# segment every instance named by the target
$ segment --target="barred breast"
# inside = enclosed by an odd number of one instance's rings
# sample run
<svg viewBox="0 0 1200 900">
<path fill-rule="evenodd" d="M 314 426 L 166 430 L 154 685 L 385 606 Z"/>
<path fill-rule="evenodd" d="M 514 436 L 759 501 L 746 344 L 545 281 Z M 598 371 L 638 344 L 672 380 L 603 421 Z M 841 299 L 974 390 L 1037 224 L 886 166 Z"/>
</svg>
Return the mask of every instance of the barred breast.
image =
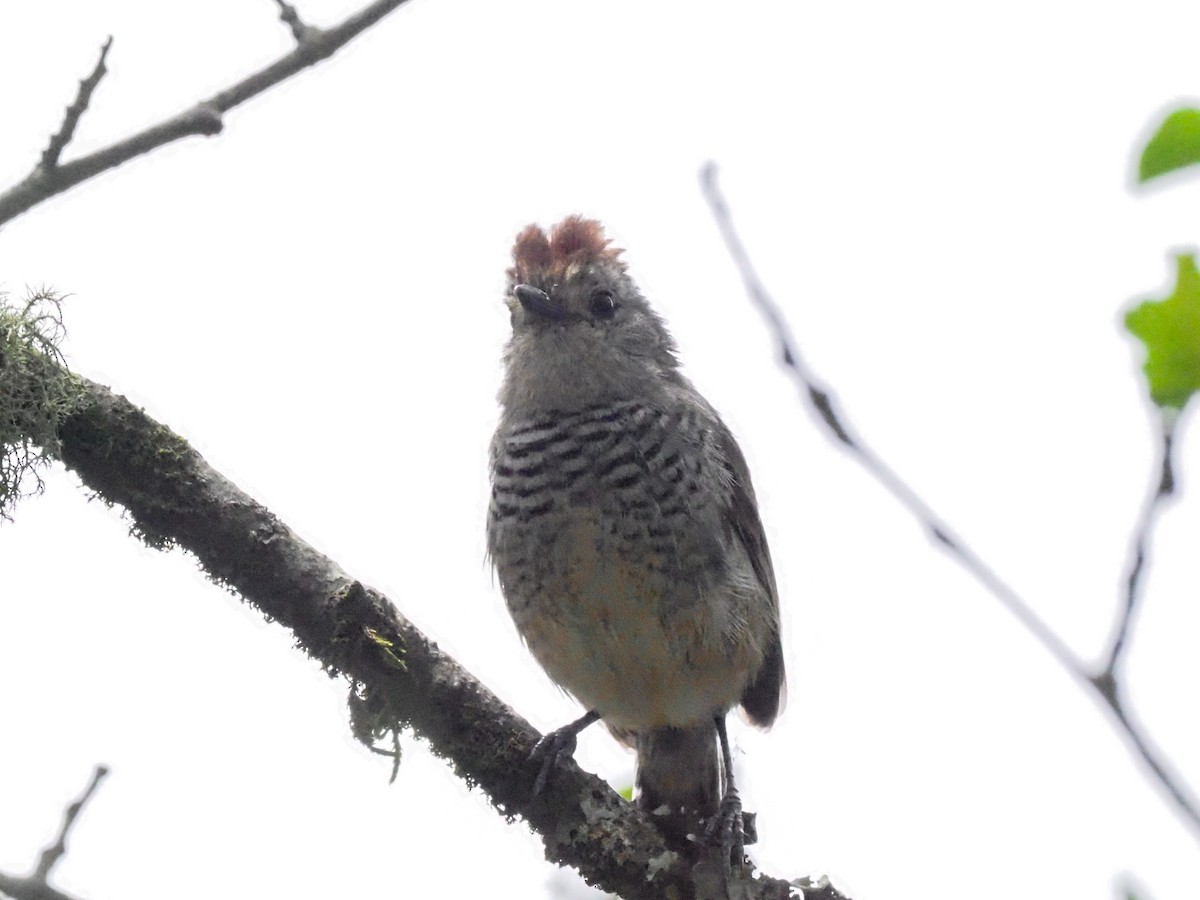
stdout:
<svg viewBox="0 0 1200 900">
<path fill-rule="evenodd" d="M 749 673 L 757 670 L 763 652 L 747 627 L 747 612 L 764 604 L 742 544 L 732 540 L 720 514 L 730 489 L 729 473 L 702 407 L 683 406 L 675 413 L 631 400 L 502 425 L 492 445 L 492 491 L 487 542 L 508 605 L 520 633 L 550 677 L 613 725 L 634 730 L 699 722 L 736 704 Z"/>
</svg>

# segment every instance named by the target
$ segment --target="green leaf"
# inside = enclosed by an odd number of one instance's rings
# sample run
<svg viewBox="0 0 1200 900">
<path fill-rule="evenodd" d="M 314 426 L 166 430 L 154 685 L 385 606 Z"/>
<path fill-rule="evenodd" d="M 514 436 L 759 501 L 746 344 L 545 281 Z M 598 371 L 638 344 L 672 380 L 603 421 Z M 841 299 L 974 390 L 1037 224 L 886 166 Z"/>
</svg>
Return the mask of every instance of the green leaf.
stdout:
<svg viewBox="0 0 1200 900">
<path fill-rule="evenodd" d="M 1184 107 L 1169 114 L 1144 148 L 1139 164 L 1139 181 L 1143 182 L 1166 173 L 1200 162 L 1200 110 Z"/>
<path fill-rule="evenodd" d="M 1181 409 L 1200 387 L 1200 275 L 1193 254 L 1180 254 L 1177 258 L 1177 276 L 1174 291 L 1166 299 L 1145 301 L 1126 314 L 1125 323 L 1128 330 L 1145 344 L 1147 353 L 1144 368 L 1152 400 L 1161 407 Z"/>
</svg>

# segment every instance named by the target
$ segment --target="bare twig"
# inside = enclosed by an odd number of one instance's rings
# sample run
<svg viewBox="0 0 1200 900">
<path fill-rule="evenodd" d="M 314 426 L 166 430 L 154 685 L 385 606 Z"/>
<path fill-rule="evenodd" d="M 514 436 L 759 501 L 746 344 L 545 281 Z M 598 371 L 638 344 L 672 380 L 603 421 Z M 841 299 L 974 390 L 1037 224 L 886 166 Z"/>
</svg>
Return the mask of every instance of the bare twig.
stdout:
<svg viewBox="0 0 1200 900">
<path fill-rule="evenodd" d="M 294 50 L 264 68 L 172 117 L 98 151 L 64 164 L 46 165 L 46 155 L 26 178 L 0 194 L 0 225 L 11 220 L 43 201 L 121 164 L 165 145 L 190 136 L 211 136 L 222 132 L 225 113 L 312 65 L 321 62 L 407 0 L 376 0 L 334 27 L 321 30 L 305 26 Z"/>
<path fill-rule="evenodd" d="M 762 284 L 734 227 L 729 209 L 717 183 L 717 166 L 710 162 L 703 169 L 701 175 L 703 190 L 730 254 L 741 275 L 748 294 L 763 315 L 780 346 L 780 359 L 803 396 L 811 405 L 820 420 L 877 481 L 917 518 L 924 529 L 1026 626 L 1054 657 L 1076 677 L 1086 682 L 1087 674 L 1082 664 L 1010 586 L 991 570 L 980 558 L 926 502 L 858 437 L 839 411 L 837 401 L 826 386 L 822 385 L 804 360 L 780 308 Z"/>
<path fill-rule="evenodd" d="M 78 898 L 63 892 L 52 886 L 40 882 L 28 877 L 19 877 L 0 872 L 0 896 L 14 900 L 78 900 Z"/>
<path fill-rule="evenodd" d="M 588 881 L 628 899 L 694 896 L 689 865 L 668 849 L 651 818 L 618 796 L 604 781 L 566 761 L 558 766 L 546 791 L 535 797 L 531 788 L 540 767 L 529 759 L 539 733 L 405 619 L 382 594 L 361 584 L 291 531 L 286 525 L 207 464 L 183 439 L 104 387 L 80 378 L 88 402 L 60 427 L 63 461 L 99 496 L 126 509 L 139 535 L 153 547 L 179 546 L 191 552 L 215 581 L 234 590 L 296 636 L 297 645 L 322 663 L 331 675 L 344 674 L 352 682 L 352 725 L 355 735 L 375 737 L 411 727 L 468 782 L 481 788 L 505 817 L 521 815 L 544 840 L 548 859 L 577 868 Z M 747 900 L 787 898 L 791 886 L 776 878 L 738 879 L 736 896 Z"/>
<path fill-rule="evenodd" d="M 1136 533 L 1129 566 L 1124 601 L 1115 633 L 1104 666 L 1098 678 L 1112 682 L 1116 680 L 1119 666 L 1127 641 L 1132 621 L 1141 597 L 1142 576 L 1148 553 L 1149 539 L 1165 501 L 1174 493 L 1175 485 L 1172 458 L 1175 426 L 1178 420 L 1177 411 L 1167 408 L 1161 410 L 1160 424 L 1161 454 L 1161 466 L 1157 481 L 1143 509 Z"/>
<path fill-rule="evenodd" d="M 80 81 L 76 98 L 66 111 L 60 130 L 52 136 L 46 150 L 42 152 L 40 167 L 49 170 L 56 167 L 62 152 L 72 139 L 76 128 L 82 116 L 88 108 L 93 93 L 106 73 L 106 58 L 113 41 L 111 34 L 102 46 L 100 54 L 94 69 L 88 77 Z"/>
<path fill-rule="evenodd" d="M 1088 694 L 1102 703 L 1120 732 L 1195 832 L 1200 837 L 1200 803 L 1126 710 L 1113 664 L 1095 675 L 1033 611 L 1031 607 L 972 550 L 919 495 L 864 444 L 849 426 L 829 391 L 806 365 L 779 306 L 763 286 L 734 227 L 728 206 L 717 184 L 717 168 L 711 161 L 700 172 L 703 192 L 752 302 L 760 309 L 780 347 L 781 363 L 830 433 L 901 503 L 951 556 L 1005 606 L 1079 683 L 1089 688 Z M 1138 551 L 1129 579 L 1129 599 L 1117 640 L 1116 652 L 1109 655 L 1110 662 L 1118 657 L 1135 605 L 1145 541 L 1160 501 L 1174 489 L 1170 458 L 1172 423 L 1165 426 L 1162 479 L 1145 515 L 1138 539 Z"/>
<path fill-rule="evenodd" d="M 1111 697 L 1102 695 L 1129 744 L 1136 752 L 1194 829 L 1200 828 L 1200 819 L 1196 815 L 1197 804 L 1186 788 L 1183 779 L 1144 732 L 1140 724 L 1131 719 L 1125 703 L 1118 692 Z"/>
<path fill-rule="evenodd" d="M 81 796 L 66 808 L 56 841 L 43 850 L 34 877 L 46 882 L 54 867 L 66 853 L 66 840 L 79 814 L 98 788 L 101 782 L 109 773 L 108 766 L 98 765 L 94 771 L 91 781 Z"/>
<path fill-rule="evenodd" d="M 16 900 L 74 900 L 70 897 L 47 883 L 54 867 L 66 853 L 66 841 L 79 814 L 94 794 L 100 783 L 109 774 L 109 769 L 102 764 L 95 768 L 90 782 L 83 794 L 66 808 L 58 834 L 54 842 L 43 850 L 36 870 L 31 876 L 18 877 L 0 873 L 0 893 Z"/>
<path fill-rule="evenodd" d="M 274 0 L 280 9 L 280 18 L 289 28 L 293 37 L 297 43 L 303 43 L 308 40 L 313 39 L 319 35 L 320 30 L 305 23 L 294 6 L 283 0 Z"/>
</svg>

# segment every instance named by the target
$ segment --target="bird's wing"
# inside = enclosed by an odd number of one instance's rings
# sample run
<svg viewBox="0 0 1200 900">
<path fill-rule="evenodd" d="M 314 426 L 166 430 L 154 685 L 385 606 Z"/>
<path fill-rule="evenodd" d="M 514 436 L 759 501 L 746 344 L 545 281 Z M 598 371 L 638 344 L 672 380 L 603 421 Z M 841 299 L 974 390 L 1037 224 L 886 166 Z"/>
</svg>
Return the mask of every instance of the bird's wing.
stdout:
<svg viewBox="0 0 1200 900">
<path fill-rule="evenodd" d="M 779 598 L 769 550 L 759 514 L 746 460 L 731 432 L 718 417 L 716 431 L 727 469 L 731 477 L 732 485 L 728 506 L 723 510 L 726 524 L 745 548 L 757 579 L 772 607 L 773 632 L 769 637 L 764 662 L 742 695 L 741 704 L 753 723 L 765 727 L 772 723 L 782 707 L 785 678 L 785 671 L 779 625 Z"/>
</svg>

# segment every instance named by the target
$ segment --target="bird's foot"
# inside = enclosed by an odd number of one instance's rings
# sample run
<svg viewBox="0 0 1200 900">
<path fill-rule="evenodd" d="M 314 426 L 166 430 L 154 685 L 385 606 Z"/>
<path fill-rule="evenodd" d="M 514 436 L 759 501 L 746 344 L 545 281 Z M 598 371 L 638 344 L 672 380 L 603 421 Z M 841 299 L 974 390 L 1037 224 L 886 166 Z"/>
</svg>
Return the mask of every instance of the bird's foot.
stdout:
<svg viewBox="0 0 1200 900">
<path fill-rule="evenodd" d="M 726 877 L 730 875 L 733 867 L 741 870 L 745 864 L 745 847 L 747 837 L 741 800 L 736 788 L 730 788 L 726 793 L 716 814 L 712 816 L 706 824 L 703 837 L 704 843 L 711 847 L 719 847 L 722 864 Z M 753 832 L 753 814 L 748 815 Z M 752 833 L 751 838 L 756 838 L 756 833 Z"/>
<path fill-rule="evenodd" d="M 600 718 L 596 712 L 590 712 L 579 719 L 544 735 L 538 742 L 531 753 L 529 759 L 542 762 L 535 781 L 532 796 L 537 797 L 542 793 L 548 784 L 551 773 L 561 758 L 570 758 L 576 749 L 578 733 Z"/>
<path fill-rule="evenodd" d="M 749 812 L 743 811 L 742 816 L 744 841 L 743 842 L 744 846 L 748 846 L 757 843 L 758 838 L 756 822 L 757 816 L 757 812 Z"/>
<path fill-rule="evenodd" d="M 577 741 L 577 732 L 571 730 L 569 725 L 544 735 L 536 745 L 530 756 L 531 761 L 541 760 L 540 769 L 534 784 L 533 793 L 535 797 L 541 794 L 547 785 L 551 772 L 562 756 L 571 757 L 576 749 Z"/>
</svg>

